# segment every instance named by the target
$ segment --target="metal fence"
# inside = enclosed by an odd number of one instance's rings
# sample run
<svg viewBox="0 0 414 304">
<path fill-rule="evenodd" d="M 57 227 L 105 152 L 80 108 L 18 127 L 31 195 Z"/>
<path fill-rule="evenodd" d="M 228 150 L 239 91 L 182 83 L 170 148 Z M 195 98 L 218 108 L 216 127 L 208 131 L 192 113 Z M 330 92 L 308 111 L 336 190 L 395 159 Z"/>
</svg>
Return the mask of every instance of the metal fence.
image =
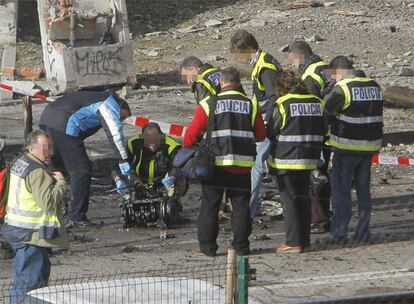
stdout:
<svg viewBox="0 0 414 304">
<path fill-rule="evenodd" d="M 51 280 L 46 287 L 29 291 L 21 303 L 62 303 L 73 304 L 102 303 L 106 304 L 113 303 L 177 303 L 181 304 L 212 303 L 248 303 L 248 295 L 249 264 L 247 257 L 238 257 L 238 266 L 225 263 L 217 263 L 198 266 L 185 266 L 178 268 L 162 268 L 139 272 L 112 274 L 104 276 L 85 276 L 69 278 L 62 278 Z M 11 303 L 22 300 L 16 296 L 23 286 L 13 287 L 11 283 L 0 287 L 0 302 Z M 229 275 L 233 277 L 230 284 L 229 286 Z M 226 298 L 226 282 L 227 282 L 227 299 Z M 231 293 L 231 299 L 228 297 Z"/>
</svg>

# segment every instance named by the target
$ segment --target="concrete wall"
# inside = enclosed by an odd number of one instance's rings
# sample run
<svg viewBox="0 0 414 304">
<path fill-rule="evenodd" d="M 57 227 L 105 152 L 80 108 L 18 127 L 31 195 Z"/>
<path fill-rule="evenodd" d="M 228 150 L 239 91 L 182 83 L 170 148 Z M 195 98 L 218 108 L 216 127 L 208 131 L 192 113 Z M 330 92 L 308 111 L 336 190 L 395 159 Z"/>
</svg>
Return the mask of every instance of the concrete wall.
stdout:
<svg viewBox="0 0 414 304">
<path fill-rule="evenodd" d="M 130 38 L 125 0 L 74 0 L 73 10 L 78 14 L 89 20 L 78 20 L 79 25 L 75 30 L 76 40 L 75 48 L 69 47 L 69 19 L 60 17 L 65 14 L 65 8 L 60 7 L 56 0 L 38 0 L 38 9 L 46 74 L 48 80 L 55 83 L 55 93 L 61 93 L 73 89 L 118 84 L 135 81 L 133 54 Z M 110 24 L 112 34 L 113 32 L 114 43 L 106 45 L 99 45 L 99 40 L 107 28 L 107 18 L 100 17 L 93 19 L 99 13 L 106 13 L 115 12 Z"/>
</svg>

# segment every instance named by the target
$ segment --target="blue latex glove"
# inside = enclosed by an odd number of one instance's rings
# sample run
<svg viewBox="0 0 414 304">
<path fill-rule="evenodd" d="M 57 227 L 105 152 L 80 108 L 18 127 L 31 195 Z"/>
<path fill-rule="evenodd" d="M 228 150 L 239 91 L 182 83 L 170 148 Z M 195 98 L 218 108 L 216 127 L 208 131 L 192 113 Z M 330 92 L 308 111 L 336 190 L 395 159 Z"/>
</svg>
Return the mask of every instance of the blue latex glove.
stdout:
<svg viewBox="0 0 414 304">
<path fill-rule="evenodd" d="M 129 188 L 128 190 L 126 183 L 122 180 L 120 179 L 116 181 L 116 185 L 117 187 L 116 189 L 118 194 L 123 195 L 125 195 L 129 193 Z"/>
<path fill-rule="evenodd" d="M 163 180 L 162 178 L 162 182 L 165 187 L 170 188 L 174 187 L 174 178 L 172 177 L 167 176 L 167 178 L 166 176 Z"/>
<path fill-rule="evenodd" d="M 127 161 L 124 161 L 119 163 L 119 167 L 121 171 L 121 174 L 125 176 L 128 175 L 128 174 L 131 170 L 131 166 L 130 165 Z"/>
</svg>

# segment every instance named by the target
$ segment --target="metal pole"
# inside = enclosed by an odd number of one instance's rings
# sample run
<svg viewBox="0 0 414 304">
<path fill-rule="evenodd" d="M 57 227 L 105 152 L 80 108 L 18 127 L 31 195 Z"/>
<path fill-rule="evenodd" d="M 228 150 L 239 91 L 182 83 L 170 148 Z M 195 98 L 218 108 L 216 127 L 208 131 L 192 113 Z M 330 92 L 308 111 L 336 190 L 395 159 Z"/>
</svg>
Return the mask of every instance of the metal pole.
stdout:
<svg viewBox="0 0 414 304">
<path fill-rule="evenodd" d="M 235 285 L 236 265 L 236 251 L 234 250 L 228 250 L 227 268 L 226 287 L 226 296 L 225 303 L 228 304 L 233 304 L 234 289 Z"/>
<path fill-rule="evenodd" d="M 240 304 L 248 304 L 248 287 L 249 267 L 248 258 L 244 256 L 239 256 L 238 259 L 238 299 L 237 303 Z"/>
<path fill-rule="evenodd" d="M 32 104 L 32 97 L 28 96 L 23 96 L 22 99 L 24 107 L 24 122 L 25 126 L 24 131 L 25 140 L 27 141 L 29 135 L 33 130 L 33 123 Z"/>
</svg>

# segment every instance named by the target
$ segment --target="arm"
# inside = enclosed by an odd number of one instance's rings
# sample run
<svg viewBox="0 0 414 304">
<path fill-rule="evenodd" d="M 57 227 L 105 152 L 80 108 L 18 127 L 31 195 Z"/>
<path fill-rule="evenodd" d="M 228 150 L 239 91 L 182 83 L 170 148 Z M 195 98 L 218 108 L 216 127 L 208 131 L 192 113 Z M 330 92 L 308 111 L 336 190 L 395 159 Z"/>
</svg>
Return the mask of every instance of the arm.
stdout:
<svg viewBox="0 0 414 304">
<path fill-rule="evenodd" d="M 343 107 L 345 103 L 345 96 L 341 88 L 337 86 L 327 95 L 326 95 L 324 99 L 326 100 L 325 113 L 329 116 L 335 116 L 340 112 Z"/>
<path fill-rule="evenodd" d="M 319 83 L 312 78 L 313 77 L 308 76 L 304 81 L 304 83 L 308 92 L 309 93 L 319 97 L 321 96 L 321 87 Z"/>
<path fill-rule="evenodd" d="M 107 100 L 105 100 L 99 108 L 99 112 L 101 116 L 101 122 L 104 129 L 113 146 L 115 147 L 119 154 L 120 160 L 128 160 L 128 155 L 126 145 L 125 136 L 124 138 L 123 128 L 120 115 L 120 109 L 119 105 L 111 95 Z"/>
<path fill-rule="evenodd" d="M 63 178 L 57 180 L 50 175 L 45 169 L 41 168 L 32 171 L 26 178 L 26 182 L 28 190 L 32 193 L 35 201 L 38 206 L 45 210 L 56 210 L 64 196 L 66 188 L 66 182 Z"/>
<path fill-rule="evenodd" d="M 280 132 L 282 125 L 282 118 L 280 113 L 278 107 L 274 107 L 272 115 L 267 126 L 267 137 L 272 141 L 276 141 L 277 136 Z"/>
<path fill-rule="evenodd" d="M 188 127 L 185 134 L 182 146 L 186 148 L 192 146 L 200 140 L 205 132 L 207 128 L 208 121 L 208 117 L 204 110 L 202 106 L 198 105 L 196 109 L 195 114 L 191 123 Z"/>
<path fill-rule="evenodd" d="M 195 86 L 195 91 L 196 101 L 198 105 L 203 99 L 204 99 L 210 95 L 210 93 L 206 87 L 201 83 L 197 82 Z"/>
<path fill-rule="evenodd" d="M 254 130 L 255 140 L 258 142 L 260 142 L 264 140 L 266 136 L 266 130 L 262 116 L 259 112 L 257 112 L 254 125 Z"/>
<path fill-rule="evenodd" d="M 275 71 L 267 68 L 262 71 L 260 78 L 264 86 L 265 90 L 265 99 L 263 100 L 267 101 L 261 106 L 261 112 L 264 113 L 268 113 L 272 111 L 274 106 L 274 102 L 276 87 L 276 83 L 277 77 L 280 75 L 280 71 Z"/>
</svg>

